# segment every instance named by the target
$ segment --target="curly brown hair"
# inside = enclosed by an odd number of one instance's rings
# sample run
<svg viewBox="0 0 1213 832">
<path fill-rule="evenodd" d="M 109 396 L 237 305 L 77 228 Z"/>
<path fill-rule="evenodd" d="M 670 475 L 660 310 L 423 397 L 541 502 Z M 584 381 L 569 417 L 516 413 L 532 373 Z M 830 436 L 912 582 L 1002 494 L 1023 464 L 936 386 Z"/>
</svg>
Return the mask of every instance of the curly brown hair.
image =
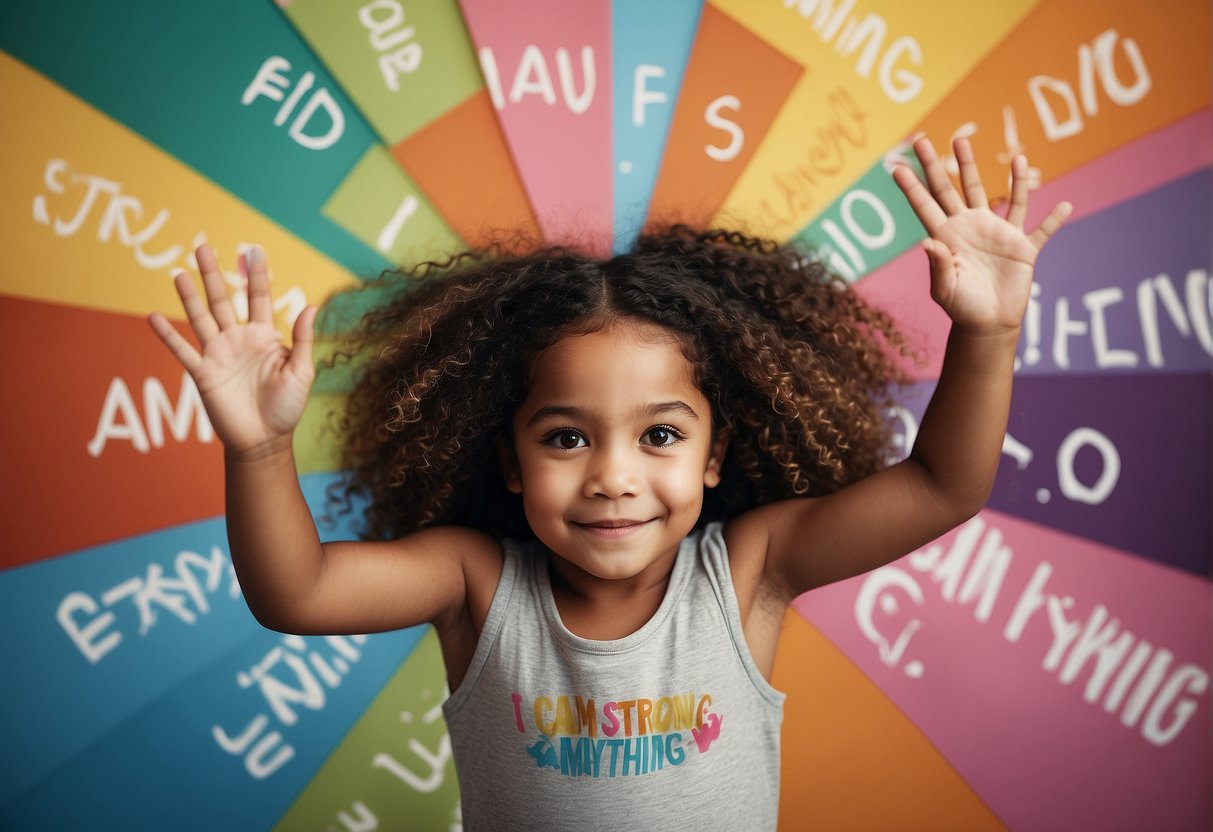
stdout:
<svg viewBox="0 0 1213 832">
<path fill-rule="evenodd" d="M 523 255 L 482 250 L 388 274 L 361 291 L 375 292 L 376 305 L 340 354 L 357 362 L 356 382 L 340 424 L 346 480 L 329 495 L 343 512 L 360 498 L 369 500 L 363 536 L 383 540 L 436 524 L 465 524 L 501 536 L 530 536 L 519 496 L 507 491 L 498 463 L 498 443 L 509 440 L 512 414 L 524 399 L 533 358 L 564 335 L 593 332 L 620 318 L 655 323 L 675 334 L 712 409 L 713 427 L 731 436 L 719 486 L 706 492 L 701 521 L 724 518 L 785 497 L 825 495 L 888 464 L 892 383 L 905 381 L 897 356 L 906 354 L 905 340 L 887 314 L 864 303 L 845 283 L 803 252 L 731 231 L 701 231 L 675 226 L 643 234 L 630 252 L 603 260 L 555 246 Z"/>
</svg>

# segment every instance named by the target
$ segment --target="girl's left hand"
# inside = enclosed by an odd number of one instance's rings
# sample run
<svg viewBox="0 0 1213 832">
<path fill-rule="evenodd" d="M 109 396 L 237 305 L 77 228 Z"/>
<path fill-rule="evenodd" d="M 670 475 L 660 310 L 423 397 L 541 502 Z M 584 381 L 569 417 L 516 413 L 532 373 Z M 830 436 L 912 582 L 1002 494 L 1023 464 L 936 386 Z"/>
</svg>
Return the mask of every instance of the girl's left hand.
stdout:
<svg viewBox="0 0 1213 832">
<path fill-rule="evenodd" d="M 931 295 L 957 326 L 972 334 L 996 334 L 1018 330 L 1027 306 L 1035 261 L 1047 240 L 1059 229 L 1072 210 L 1068 202 L 1058 203 L 1033 231 L 1026 233 L 1023 228 L 1028 205 L 1027 160 L 1021 154 L 1012 159 L 1010 200 L 1005 219 L 991 210 L 967 139 L 957 139 L 952 146 L 959 165 L 963 195 L 957 191 L 930 142 L 922 137 L 913 146 L 926 174 L 926 188 L 908 166 L 899 164 L 892 175 L 930 236 L 922 243 L 930 259 Z"/>
</svg>

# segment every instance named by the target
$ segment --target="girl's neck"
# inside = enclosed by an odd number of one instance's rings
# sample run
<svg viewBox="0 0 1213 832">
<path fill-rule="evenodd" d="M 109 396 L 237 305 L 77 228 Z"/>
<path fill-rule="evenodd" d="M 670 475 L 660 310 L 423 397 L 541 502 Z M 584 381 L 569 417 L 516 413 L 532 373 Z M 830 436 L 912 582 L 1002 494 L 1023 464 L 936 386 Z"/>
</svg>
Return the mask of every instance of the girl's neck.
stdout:
<svg viewBox="0 0 1213 832">
<path fill-rule="evenodd" d="M 675 549 L 631 578 L 610 580 L 596 577 L 555 554 L 549 558 L 549 577 L 554 600 L 564 626 L 576 636 L 596 640 L 613 640 L 631 635 L 646 624 L 660 607 L 668 588 L 678 550 Z"/>
</svg>

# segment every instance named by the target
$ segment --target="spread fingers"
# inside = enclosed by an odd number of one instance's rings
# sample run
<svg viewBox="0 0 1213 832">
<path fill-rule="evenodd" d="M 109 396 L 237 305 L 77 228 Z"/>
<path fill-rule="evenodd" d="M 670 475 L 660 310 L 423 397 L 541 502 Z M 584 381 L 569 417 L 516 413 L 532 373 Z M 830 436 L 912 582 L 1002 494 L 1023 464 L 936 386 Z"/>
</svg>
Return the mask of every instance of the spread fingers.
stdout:
<svg viewBox="0 0 1213 832">
<path fill-rule="evenodd" d="M 928 187 L 935 200 L 946 215 L 950 216 L 961 212 L 965 207 L 964 201 L 954 185 L 942 161 L 938 156 L 930 141 L 924 137 L 914 143 L 914 149 L 924 170 Z"/>
<path fill-rule="evenodd" d="M 237 317 L 229 296 L 227 283 L 218 265 L 213 249 L 208 245 L 202 245 L 196 251 L 196 256 L 211 314 L 220 331 L 237 325 Z"/>
</svg>

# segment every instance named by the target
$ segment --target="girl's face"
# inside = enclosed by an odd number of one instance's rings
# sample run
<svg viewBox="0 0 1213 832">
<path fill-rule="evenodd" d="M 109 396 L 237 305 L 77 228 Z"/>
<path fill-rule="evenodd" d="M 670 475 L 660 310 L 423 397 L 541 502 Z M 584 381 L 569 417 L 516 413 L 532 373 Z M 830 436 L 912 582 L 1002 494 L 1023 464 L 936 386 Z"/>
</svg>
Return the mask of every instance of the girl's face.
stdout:
<svg viewBox="0 0 1213 832">
<path fill-rule="evenodd" d="M 704 488 L 717 485 L 725 443 L 714 441 L 709 402 L 693 382 L 692 369 L 674 337 L 656 325 L 625 321 L 585 335 L 566 336 L 540 354 L 533 364 L 528 395 L 513 417 L 513 455 L 505 454 L 506 485 L 521 496 L 530 528 L 542 542 L 568 564 L 598 579 L 621 580 L 669 567 L 681 540 L 694 526 L 700 514 Z"/>
</svg>

